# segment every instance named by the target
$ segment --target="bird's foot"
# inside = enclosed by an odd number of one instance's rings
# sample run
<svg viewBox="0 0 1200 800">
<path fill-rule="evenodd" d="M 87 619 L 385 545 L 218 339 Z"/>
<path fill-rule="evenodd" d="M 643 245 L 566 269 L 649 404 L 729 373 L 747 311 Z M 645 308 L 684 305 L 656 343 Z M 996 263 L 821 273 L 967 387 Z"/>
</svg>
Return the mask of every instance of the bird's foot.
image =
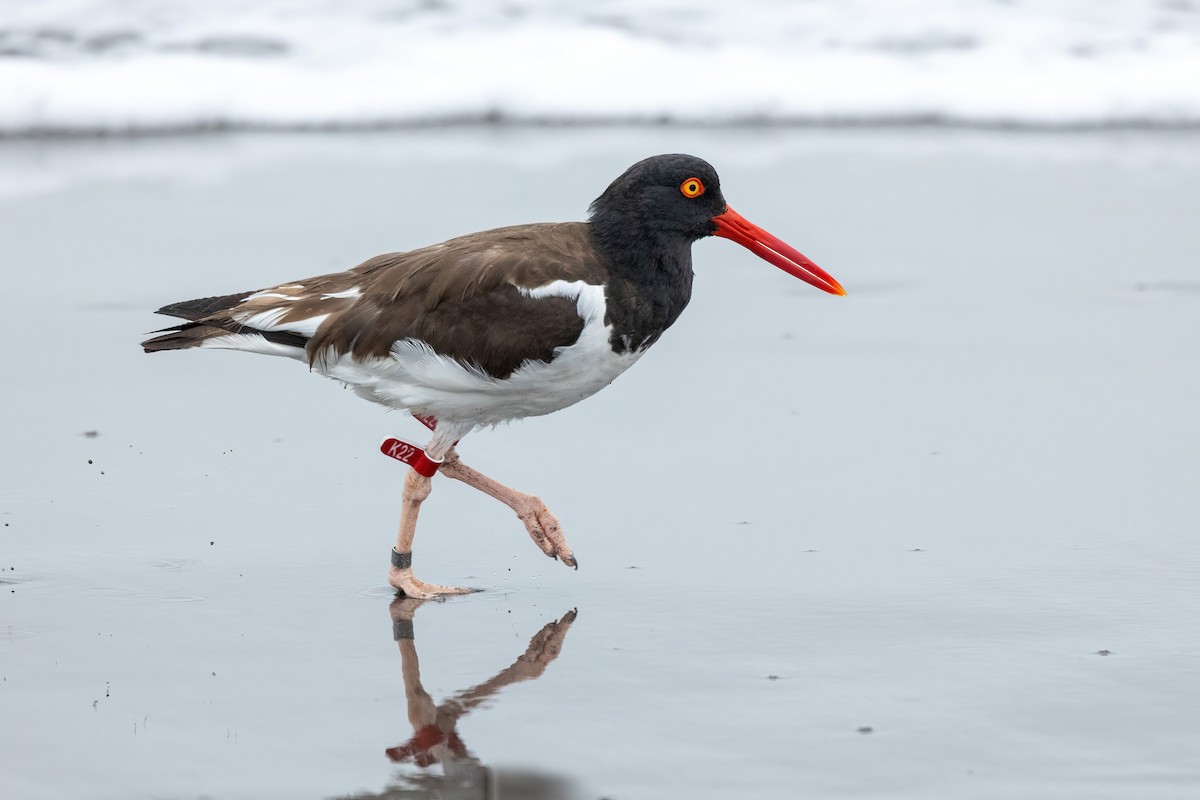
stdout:
<svg viewBox="0 0 1200 800">
<path fill-rule="evenodd" d="M 416 578 L 413 574 L 411 568 L 399 568 L 392 566 L 389 572 L 389 584 L 400 592 L 406 597 L 418 600 L 428 600 L 446 596 L 467 594 L 478 591 L 470 588 L 445 586 L 428 583 Z"/>
<path fill-rule="evenodd" d="M 565 565 L 577 569 L 579 564 L 567 543 L 560 524 L 540 498 L 530 495 L 522 495 L 515 503 L 513 507 L 536 545 L 548 556 L 562 561 Z"/>
</svg>

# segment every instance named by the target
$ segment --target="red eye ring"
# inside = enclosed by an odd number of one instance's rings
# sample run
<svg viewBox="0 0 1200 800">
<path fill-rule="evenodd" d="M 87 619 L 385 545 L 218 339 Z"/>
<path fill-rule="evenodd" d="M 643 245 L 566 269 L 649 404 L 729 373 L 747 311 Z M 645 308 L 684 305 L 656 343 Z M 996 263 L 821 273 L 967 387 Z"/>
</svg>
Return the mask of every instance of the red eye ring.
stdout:
<svg viewBox="0 0 1200 800">
<path fill-rule="evenodd" d="M 680 190 L 683 195 L 688 198 L 695 198 L 701 196 L 705 190 L 704 183 L 698 178 L 692 177 L 683 181 L 680 186 Z"/>
</svg>

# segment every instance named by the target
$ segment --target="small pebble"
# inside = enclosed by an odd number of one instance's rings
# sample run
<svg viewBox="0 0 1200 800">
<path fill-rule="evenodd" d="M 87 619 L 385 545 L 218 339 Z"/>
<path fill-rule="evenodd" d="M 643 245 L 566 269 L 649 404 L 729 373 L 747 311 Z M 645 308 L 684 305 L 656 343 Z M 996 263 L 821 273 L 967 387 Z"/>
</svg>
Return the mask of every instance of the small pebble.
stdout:
<svg viewBox="0 0 1200 800">
<path fill-rule="evenodd" d="M 1101 656 L 1107 656 L 1111 654 L 1111 651 L 1106 649 L 1102 649 L 1098 651 L 1097 650 L 1097 654 Z"/>
<path fill-rule="evenodd" d="M 861 726 L 857 728 L 857 732 L 861 734 L 869 734 L 873 732 L 873 727 L 869 726 Z"/>
</svg>

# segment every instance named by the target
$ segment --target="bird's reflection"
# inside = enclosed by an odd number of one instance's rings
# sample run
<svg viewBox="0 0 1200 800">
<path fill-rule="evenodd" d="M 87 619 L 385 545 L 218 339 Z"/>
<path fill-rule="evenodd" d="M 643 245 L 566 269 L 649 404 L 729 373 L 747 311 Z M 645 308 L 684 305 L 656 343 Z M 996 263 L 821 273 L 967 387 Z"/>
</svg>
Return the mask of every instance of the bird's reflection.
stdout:
<svg viewBox="0 0 1200 800">
<path fill-rule="evenodd" d="M 414 636 L 413 616 L 424 601 L 399 597 L 390 606 L 394 638 L 400 651 L 408 717 L 414 733 L 408 740 L 385 751 L 388 758 L 399 764 L 412 764 L 419 768 L 418 773 L 401 775 L 398 784 L 376 797 L 393 798 L 491 798 L 497 796 L 497 776 L 468 749 L 456 729 L 459 720 L 506 686 L 540 677 L 548 666 L 559 655 L 567 632 L 577 616 L 575 609 L 567 612 L 560 620 L 548 623 L 532 637 L 526 650 L 510 665 L 487 680 L 452 696 L 437 704 L 423 686 Z M 560 778 L 529 773 L 506 773 L 501 782 L 510 788 L 503 795 L 534 799 L 566 797 L 569 791 L 568 784 Z"/>
</svg>

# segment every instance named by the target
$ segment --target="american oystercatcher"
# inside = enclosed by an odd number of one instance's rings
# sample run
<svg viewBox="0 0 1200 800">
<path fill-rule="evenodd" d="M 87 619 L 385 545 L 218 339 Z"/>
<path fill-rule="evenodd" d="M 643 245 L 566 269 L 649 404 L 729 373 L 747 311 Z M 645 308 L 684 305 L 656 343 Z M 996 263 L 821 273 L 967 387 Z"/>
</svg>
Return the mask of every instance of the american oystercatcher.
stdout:
<svg viewBox="0 0 1200 800">
<path fill-rule="evenodd" d="M 308 278 L 260 290 L 180 302 L 163 307 L 157 313 L 189 320 L 141 343 L 146 352 L 197 347 L 231 349 L 293 358 L 307 363 L 311 370 L 349 385 L 363 398 L 412 413 L 434 431 L 424 450 L 391 439 L 391 454 L 413 465 L 405 479 L 400 526 L 389 575 L 389 583 L 410 597 L 423 598 L 469 591 L 426 583 L 413 576 L 411 551 L 418 513 L 437 471 L 476 488 L 513 508 L 542 552 L 574 568 L 578 565 L 558 522 L 539 498 L 510 489 L 462 463 L 454 449 L 458 440 L 479 428 L 563 409 L 599 391 L 628 369 L 680 315 L 691 297 L 693 241 L 712 235 L 731 239 L 788 273 L 831 294 L 846 294 L 838 282 L 795 249 L 741 217 L 726 204 L 713 166 L 694 156 L 673 154 L 650 157 L 631 166 L 591 204 L 589 221 L 521 225 L 470 234 L 421 249 L 377 256 L 348 271 Z"/>
</svg>

